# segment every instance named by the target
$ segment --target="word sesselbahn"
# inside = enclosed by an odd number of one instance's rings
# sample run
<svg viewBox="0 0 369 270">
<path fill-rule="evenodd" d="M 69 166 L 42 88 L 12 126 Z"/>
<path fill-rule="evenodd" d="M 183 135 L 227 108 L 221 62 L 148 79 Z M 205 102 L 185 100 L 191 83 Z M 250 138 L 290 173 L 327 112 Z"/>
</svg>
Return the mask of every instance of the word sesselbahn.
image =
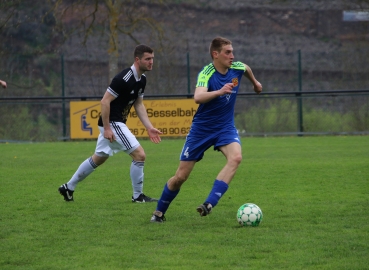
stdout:
<svg viewBox="0 0 369 270">
<path fill-rule="evenodd" d="M 184 110 L 180 108 L 178 108 L 175 110 L 155 110 L 151 108 L 149 108 L 146 110 L 149 117 L 187 117 L 191 116 L 192 117 L 196 112 L 196 110 L 192 108 L 193 109 L 188 110 Z M 129 113 L 129 117 L 137 118 L 138 117 L 135 111 Z"/>
</svg>

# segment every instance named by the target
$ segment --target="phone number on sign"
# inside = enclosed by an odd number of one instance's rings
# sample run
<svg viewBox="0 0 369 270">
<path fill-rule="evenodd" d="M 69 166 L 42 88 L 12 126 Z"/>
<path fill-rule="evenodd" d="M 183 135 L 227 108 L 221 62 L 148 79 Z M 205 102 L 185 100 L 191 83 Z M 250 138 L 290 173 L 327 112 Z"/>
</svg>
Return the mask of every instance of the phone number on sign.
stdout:
<svg viewBox="0 0 369 270">
<path fill-rule="evenodd" d="M 158 128 L 158 130 L 162 132 L 163 135 L 185 135 L 189 133 L 190 127 L 184 127 L 180 128 Z M 130 129 L 131 133 L 137 136 L 140 135 L 145 135 L 146 129 L 142 128 L 137 128 L 133 129 Z"/>
</svg>

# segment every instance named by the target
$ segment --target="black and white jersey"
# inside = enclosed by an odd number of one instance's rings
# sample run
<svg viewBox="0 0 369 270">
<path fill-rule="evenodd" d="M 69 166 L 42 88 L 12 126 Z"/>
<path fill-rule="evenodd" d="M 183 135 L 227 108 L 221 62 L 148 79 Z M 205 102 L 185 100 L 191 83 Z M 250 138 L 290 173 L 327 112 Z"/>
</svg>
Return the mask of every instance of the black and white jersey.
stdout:
<svg viewBox="0 0 369 270">
<path fill-rule="evenodd" d="M 110 104 L 110 115 L 109 122 L 121 122 L 126 123 L 130 110 L 132 106 L 138 97 L 143 97 L 144 90 L 146 85 L 146 76 L 143 74 L 139 79 L 135 68 L 133 64 L 130 68 L 125 69 L 115 76 L 107 90 L 110 94 L 116 97 Z M 103 126 L 101 115 L 98 122 L 98 126 Z"/>
</svg>

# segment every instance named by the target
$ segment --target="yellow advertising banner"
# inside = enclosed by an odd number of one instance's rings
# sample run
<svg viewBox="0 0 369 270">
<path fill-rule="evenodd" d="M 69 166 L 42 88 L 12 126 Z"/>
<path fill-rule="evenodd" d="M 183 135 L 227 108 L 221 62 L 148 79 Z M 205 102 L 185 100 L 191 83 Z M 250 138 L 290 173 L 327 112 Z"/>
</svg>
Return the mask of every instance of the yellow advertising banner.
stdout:
<svg viewBox="0 0 369 270">
<path fill-rule="evenodd" d="M 185 136 L 188 134 L 193 117 L 196 112 L 198 106 L 193 99 L 169 99 L 165 100 L 143 100 L 147 113 L 152 124 L 163 133 L 160 137 L 172 137 Z M 97 124 L 101 111 L 100 101 L 70 101 L 70 127 L 71 139 L 80 139 L 97 138 L 99 134 L 99 130 Z M 148 137 L 147 131 L 139 119 L 133 107 L 132 108 L 126 124 L 133 134 L 137 137 Z"/>
</svg>

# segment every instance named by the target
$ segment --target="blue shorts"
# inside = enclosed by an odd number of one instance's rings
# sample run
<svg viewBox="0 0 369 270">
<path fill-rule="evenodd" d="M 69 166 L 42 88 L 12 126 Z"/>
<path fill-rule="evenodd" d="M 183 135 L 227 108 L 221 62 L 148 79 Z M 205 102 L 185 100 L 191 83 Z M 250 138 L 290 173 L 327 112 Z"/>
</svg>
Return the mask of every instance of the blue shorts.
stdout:
<svg viewBox="0 0 369 270">
<path fill-rule="evenodd" d="M 234 142 L 241 144 L 237 129 L 233 128 L 234 129 L 220 130 L 215 133 L 206 133 L 194 132 L 191 130 L 187 137 L 180 156 L 180 161 L 199 161 L 204 157 L 204 152 L 212 146 L 214 146 L 214 150 L 218 150 L 219 152 L 219 147 L 230 144 Z"/>
</svg>

